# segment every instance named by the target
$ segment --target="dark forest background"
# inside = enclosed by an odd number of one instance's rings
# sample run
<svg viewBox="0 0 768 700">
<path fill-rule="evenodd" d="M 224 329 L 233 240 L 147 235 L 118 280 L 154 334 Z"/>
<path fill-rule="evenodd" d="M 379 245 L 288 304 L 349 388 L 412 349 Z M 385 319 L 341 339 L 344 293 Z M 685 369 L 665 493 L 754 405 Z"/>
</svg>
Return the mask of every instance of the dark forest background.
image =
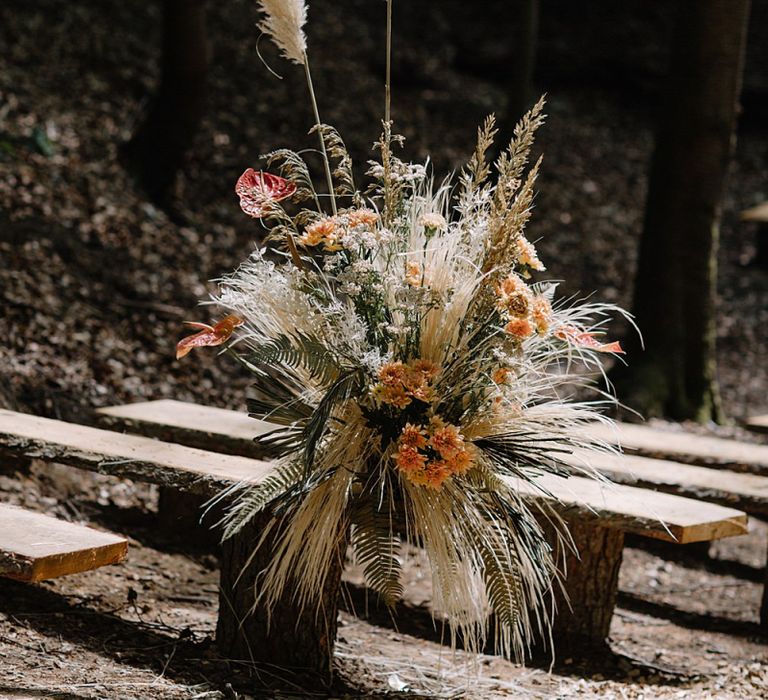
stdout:
<svg viewBox="0 0 768 700">
<path fill-rule="evenodd" d="M 242 408 L 247 381 L 228 360 L 207 354 L 178 364 L 172 354 L 184 320 L 208 320 L 214 311 L 196 306 L 213 287 L 208 281 L 234 268 L 261 237 L 259 224 L 241 215 L 233 189 L 238 175 L 275 147 L 311 148 L 311 117 L 300 68 L 281 60 L 268 40 L 257 49 L 282 81 L 271 75 L 257 53 L 256 6 L 251 0 L 219 2 L 80 0 L 5 0 L 0 12 L 0 405 L 76 419 L 95 406 L 165 396 Z M 393 119 L 406 138 L 404 155 L 417 161 L 430 157 L 437 175 L 460 168 L 473 148 L 476 125 L 495 111 L 506 131 L 540 93 L 548 93 L 548 121 L 536 145 L 545 158 L 530 235 L 564 294 L 586 294 L 631 307 L 657 125 L 671 122 L 668 78 L 684 28 L 701 38 L 712 25 L 700 8 L 719 3 L 669 0 L 613 2 L 607 0 L 467 3 L 448 1 L 395 3 Z M 768 199 L 768 0 L 753 0 L 749 20 L 735 150 L 722 199 L 722 233 L 713 328 L 717 336 L 718 375 L 725 415 L 737 418 L 768 409 L 768 272 L 759 263 L 758 228 L 739 222 L 739 211 Z M 309 44 L 322 118 L 339 128 L 362 172 L 383 112 L 384 3 L 373 0 L 314 0 L 310 5 Z M 646 411 L 680 419 L 723 417 L 666 401 L 648 402 Z M 136 144 L 150 114 L 159 109 L 172 128 Z M 164 44 L 177 42 L 177 64 L 163 62 L 163 14 L 177 18 Z M 173 101 L 158 106 L 163 65 Z M 682 203 L 678 216 L 696 218 L 701 212 Z M 664 250 L 659 250 L 659 286 L 665 281 Z M 629 389 L 653 384 L 636 376 L 628 381 Z M 642 364 L 640 350 L 634 347 L 628 362 Z M 686 86 L 698 86 L 702 76 L 692 72 Z M 538 5 L 538 24 L 526 13 Z M 660 347 L 673 356 L 676 341 Z"/>
</svg>

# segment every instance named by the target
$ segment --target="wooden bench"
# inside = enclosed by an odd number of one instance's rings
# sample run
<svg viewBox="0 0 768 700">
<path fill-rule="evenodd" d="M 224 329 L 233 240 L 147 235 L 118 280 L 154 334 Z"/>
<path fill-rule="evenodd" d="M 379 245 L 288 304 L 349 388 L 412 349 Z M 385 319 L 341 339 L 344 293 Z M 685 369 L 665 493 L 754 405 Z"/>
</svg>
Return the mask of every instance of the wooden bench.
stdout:
<svg viewBox="0 0 768 700">
<path fill-rule="evenodd" d="M 762 267 L 768 267 L 768 202 L 764 202 L 756 206 L 742 211 L 740 217 L 742 222 L 752 223 L 756 223 L 758 226 L 756 245 L 757 250 L 753 263 Z"/>
<path fill-rule="evenodd" d="M 87 571 L 119 562 L 126 556 L 128 543 L 124 538 L 9 505 L 0 504 L 0 576 L 26 582 L 35 582 Z"/>
<path fill-rule="evenodd" d="M 768 414 L 764 415 L 760 415 L 751 417 L 746 420 L 745 425 L 746 428 L 755 432 L 762 433 L 768 433 Z"/>
<path fill-rule="evenodd" d="M 561 603 L 555 626 L 556 651 L 563 655 L 605 642 L 615 601 L 625 532 L 681 543 L 704 541 L 742 534 L 746 531 L 746 515 L 739 510 L 625 486 L 603 485 L 587 478 L 546 476 L 540 480 L 541 492 L 525 482 L 510 481 L 533 500 L 553 506 L 571 524 L 574 540 L 581 553 L 580 561 L 570 556 L 566 588 L 573 610 L 569 612 Z M 268 461 L 218 453 L 152 439 L 0 410 L 0 451 L 190 491 L 208 496 L 243 480 L 257 483 L 271 471 Z M 254 575 L 267 561 L 254 561 L 241 578 L 241 573 L 264 522 L 254 522 L 250 528 L 226 542 L 222 549 L 220 606 L 217 639 L 221 652 L 229 657 L 259 660 L 287 668 L 302 666 L 307 656 L 305 643 L 323 647 L 326 656 L 310 670 L 322 678 L 329 678 L 336 619 L 337 589 L 325 599 L 327 617 L 319 622 L 311 612 L 298 617 L 289 599 L 281 606 L 278 622 L 267 628 L 265 617 L 258 612 L 249 616 Z M 238 436 L 228 424 L 252 420 L 237 413 L 197 407 L 196 411 L 210 411 L 203 430 L 208 435 Z M 166 402 L 150 406 L 156 417 L 179 424 L 184 405 Z M 272 645 L 270 635 L 300 630 L 303 636 L 293 645 Z M 252 449 L 253 425 L 250 431 L 240 436 L 243 451 Z M 130 407 L 132 424 L 136 430 L 146 423 L 136 418 L 137 405 Z M 274 648 L 287 649 L 288 658 L 275 657 Z M 111 410 L 112 425 L 117 423 L 116 409 Z M 190 423 L 184 430 L 196 431 Z"/>
<path fill-rule="evenodd" d="M 587 432 L 590 436 L 614 444 L 620 444 L 625 453 L 689 464 L 719 468 L 768 476 L 768 445 L 752 444 L 729 439 L 695 435 L 687 432 L 667 430 L 628 423 L 618 423 L 616 431 L 597 423 Z"/>
<path fill-rule="evenodd" d="M 606 487 L 585 478 L 562 479 L 547 476 L 539 482 L 561 499 L 560 513 L 569 520 L 574 538 L 582 554 L 580 562 L 570 556 L 567 585 L 574 612 L 561 612 L 557 625 L 560 651 L 571 645 L 602 640 L 607 634 L 616 594 L 624 533 L 629 532 L 680 543 L 704 542 L 735 534 L 742 534 L 743 520 L 732 520 L 734 511 L 707 511 L 706 505 L 685 499 L 644 492 L 634 488 Z M 270 424 L 250 418 L 243 413 L 169 400 L 162 400 L 106 408 L 99 411 L 103 421 L 111 427 L 217 449 L 226 449 L 241 455 L 259 456 L 261 450 L 252 438 L 273 428 Z M 521 484 L 534 498 L 542 496 L 539 492 Z"/>
</svg>

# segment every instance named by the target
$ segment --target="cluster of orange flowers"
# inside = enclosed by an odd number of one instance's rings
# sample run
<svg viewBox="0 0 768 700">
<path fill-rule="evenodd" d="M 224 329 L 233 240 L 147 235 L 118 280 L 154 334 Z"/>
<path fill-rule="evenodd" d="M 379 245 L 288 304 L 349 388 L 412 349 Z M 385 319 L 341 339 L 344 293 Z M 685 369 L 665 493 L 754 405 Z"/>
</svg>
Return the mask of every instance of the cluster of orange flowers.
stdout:
<svg viewBox="0 0 768 700">
<path fill-rule="evenodd" d="M 445 423 L 441 418 L 434 416 L 427 426 L 419 426 L 407 423 L 403 429 L 397 443 L 398 448 L 393 457 L 399 469 L 412 483 L 436 489 L 440 488 L 445 480 L 456 474 L 464 473 L 473 466 L 471 446 L 467 444 L 456 426 Z"/>
<path fill-rule="evenodd" d="M 379 219 L 378 214 L 372 210 L 364 208 L 345 211 L 333 216 L 325 216 L 307 227 L 299 240 L 304 246 L 317 246 L 322 244 L 325 250 L 331 252 L 343 249 L 342 240 L 345 232 L 361 226 L 372 229 Z"/>
<path fill-rule="evenodd" d="M 508 321 L 505 327 L 505 332 L 519 339 L 524 339 L 535 333 L 544 334 L 549 330 L 552 317 L 552 309 L 548 300 L 544 296 L 534 294 L 522 278 L 513 272 L 512 272 L 496 286 L 496 306 Z"/>
<path fill-rule="evenodd" d="M 372 389 L 375 398 L 383 403 L 402 409 L 411 404 L 414 399 L 429 403 L 432 397 L 432 390 L 431 383 L 440 370 L 436 365 L 428 360 L 416 359 L 405 364 L 399 361 L 389 362 L 383 365 L 379 371 L 379 382 Z"/>
</svg>

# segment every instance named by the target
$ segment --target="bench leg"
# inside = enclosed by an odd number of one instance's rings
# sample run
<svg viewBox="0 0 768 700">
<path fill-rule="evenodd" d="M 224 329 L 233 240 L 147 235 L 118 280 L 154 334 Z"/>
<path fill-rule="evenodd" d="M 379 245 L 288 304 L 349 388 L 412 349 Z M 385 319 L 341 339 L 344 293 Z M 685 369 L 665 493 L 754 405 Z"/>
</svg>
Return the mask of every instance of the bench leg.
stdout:
<svg viewBox="0 0 768 700">
<path fill-rule="evenodd" d="M 265 544 L 249 564 L 253 548 L 271 515 L 267 512 L 255 518 L 237 534 L 222 544 L 222 551 L 219 616 L 216 637 L 220 653 L 227 658 L 250 661 L 255 664 L 260 683 L 269 686 L 280 685 L 280 678 L 308 687 L 329 686 L 332 681 L 333 649 L 337 633 L 338 617 L 338 601 L 346 542 L 343 537 L 339 544 L 338 555 L 332 564 L 322 595 L 322 608 L 319 614 L 313 609 L 299 613 L 292 596 L 293 590 L 286 590 L 283 600 L 276 606 L 269 618 L 263 608 L 253 609 L 255 583 L 259 573 L 267 567 L 271 557 L 271 547 Z"/>
<path fill-rule="evenodd" d="M 183 537 L 186 545 L 195 550 L 216 551 L 220 540 L 221 534 L 219 529 L 213 527 L 221 515 L 220 509 L 206 515 L 201 523 L 208 497 L 180 491 L 171 487 L 160 487 L 158 505 L 158 523 L 162 532 L 175 536 Z"/>
<path fill-rule="evenodd" d="M 565 553 L 566 577 L 564 583 L 566 597 L 559 588 L 554 592 L 557 609 L 552 630 L 555 657 L 561 659 L 606 647 L 617 594 L 619 571 L 622 559 L 624 536 L 622 531 L 591 524 L 574 522 L 568 526 L 580 557 L 569 550 Z"/>
</svg>

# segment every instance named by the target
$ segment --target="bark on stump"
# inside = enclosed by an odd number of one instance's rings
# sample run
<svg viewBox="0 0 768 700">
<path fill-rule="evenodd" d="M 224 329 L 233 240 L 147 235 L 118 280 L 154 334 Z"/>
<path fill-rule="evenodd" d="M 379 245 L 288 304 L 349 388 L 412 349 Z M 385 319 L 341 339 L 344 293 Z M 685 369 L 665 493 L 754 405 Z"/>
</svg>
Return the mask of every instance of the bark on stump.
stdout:
<svg viewBox="0 0 768 700">
<path fill-rule="evenodd" d="M 331 565 L 321 597 L 322 604 L 319 613 L 313 608 L 300 612 L 293 598 L 294 590 L 286 590 L 283 598 L 268 616 L 263 607 L 253 608 L 259 574 L 270 564 L 275 538 L 264 546 L 250 561 L 255 544 L 272 517 L 269 512 L 256 517 L 237 534 L 222 544 L 222 552 L 219 613 L 216 637 L 220 653 L 227 658 L 250 661 L 255 664 L 260 683 L 271 688 L 285 683 L 301 685 L 306 688 L 331 685 L 333 678 L 333 651 L 338 625 L 338 602 L 347 536 L 340 536 L 337 555 Z"/>
<path fill-rule="evenodd" d="M 619 572 L 622 559 L 624 536 L 623 531 L 574 521 L 568 527 L 579 557 L 569 549 L 565 553 L 566 576 L 563 584 L 564 592 L 557 586 L 554 594 L 557 608 L 553 624 L 552 635 L 555 655 L 560 659 L 605 649 L 616 602 Z M 560 558 L 561 552 L 555 552 Z"/>
<path fill-rule="evenodd" d="M 760 622 L 764 632 L 768 632 L 768 559 L 767 557 L 766 566 L 764 571 L 765 577 L 764 586 L 762 596 L 760 612 Z"/>
</svg>

